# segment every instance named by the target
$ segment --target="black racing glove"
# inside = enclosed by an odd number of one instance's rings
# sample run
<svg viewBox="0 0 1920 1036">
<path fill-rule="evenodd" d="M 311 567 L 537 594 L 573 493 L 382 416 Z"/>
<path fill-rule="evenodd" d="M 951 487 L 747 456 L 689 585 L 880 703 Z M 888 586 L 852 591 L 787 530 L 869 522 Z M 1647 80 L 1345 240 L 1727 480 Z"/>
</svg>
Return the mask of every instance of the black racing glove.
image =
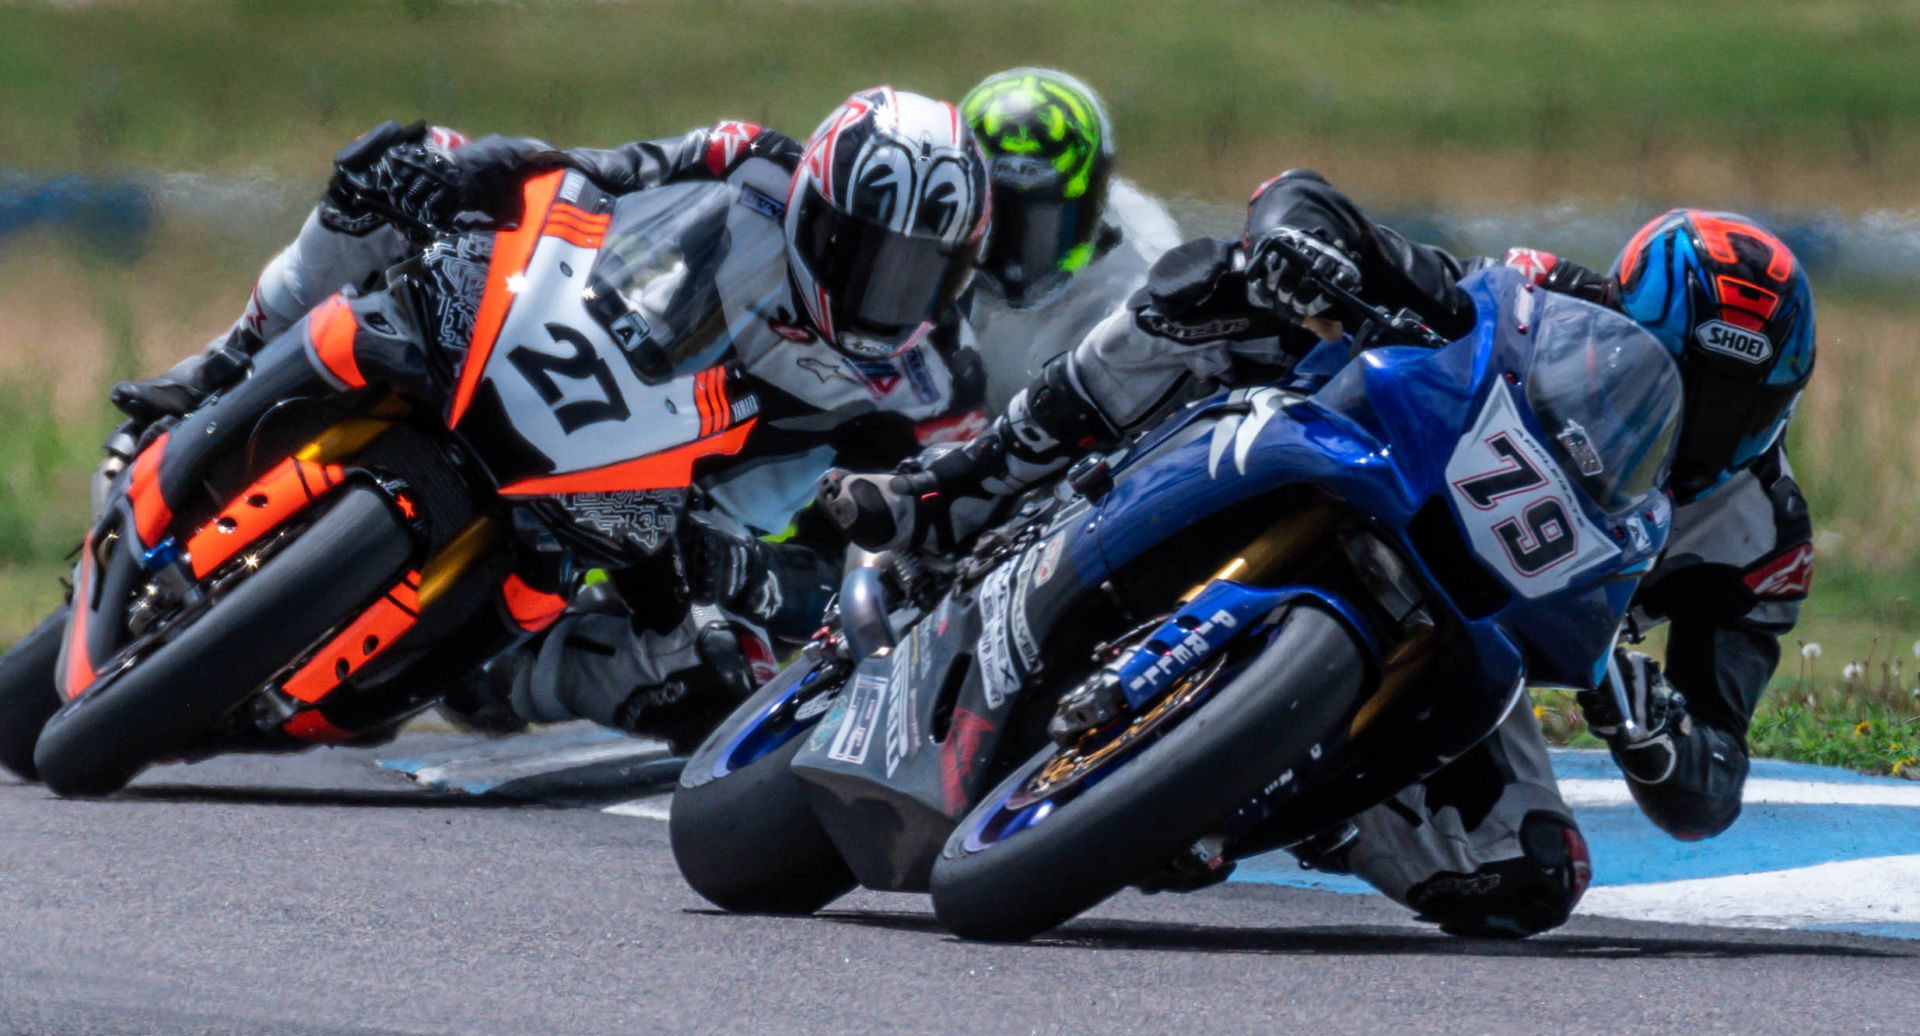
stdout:
<svg viewBox="0 0 1920 1036">
<path fill-rule="evenodd" d="M 1344 250 L 1310 233 L 1285 225 L 1266 232 L 1250 245 L 1245 276 L 1247 300 L 1251 306 L 1282 316 L 1319 316 L 1332 303 L 1320 286 L 1327 281 L 1353 292 L 1361 285 L 1359 265 Z"/>
<path fill-rule="evenodd" d="M 1557 260 L 1541 282 L 1541 286 L 1551 291 L 1572 296 L 1613 309 L 1619 309 L 1618 283 L 1611 277 L 1580 264 L 1562 258 Z"/>
<path fill-rule="evenodd" d="M 819 614 L 838 581 L 837 567 L 804 546 L 771 543 L 752 537 L 733 534 L 696 515 L 682 523 L 681 554 L 690 597 L 694 602 L 715 605 L 760 624 L 771 634 L 787 639 L 803 638 L 817 626 Z"/>
<path fill-rule="evenodd" d="M 426 123 L 420 121 L 404 126 L 389 120 L 347 145 L 334 158 L 335 168 L 320 209 L 320 219 L 330 229 L 359 236 L 385 224 L 396 224 L 413 235 L 428 234 L 441 229 L 469 205 L 468 179 L 447 150 L 429 142 Z"/>
</svg>

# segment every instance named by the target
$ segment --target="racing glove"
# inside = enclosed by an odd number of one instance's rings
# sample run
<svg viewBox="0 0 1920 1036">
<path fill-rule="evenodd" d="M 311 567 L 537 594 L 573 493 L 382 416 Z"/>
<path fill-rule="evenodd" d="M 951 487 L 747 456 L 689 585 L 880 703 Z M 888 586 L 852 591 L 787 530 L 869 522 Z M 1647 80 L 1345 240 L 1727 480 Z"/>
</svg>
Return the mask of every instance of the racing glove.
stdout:
<svg viewBox="0 0 1920 1036">
<path fill-rule="evenodd" d="M 433 231 L 443 227 L 469 206 L 468 179 L 449 151 L 430 139 L 426 123 L 419 121 L 404 126 L 389 120 L 342 148 L 334 157 L 334 172 L 320 207 L 321 222 L 330 229 L 358 236 L 391 222 L 410 232 Z"/>
<path fill-rule="evenodd" d="M 1247 259 L 1246 292 L 1249 305 L 1282 316 L 1307 317 L 1321 315 L 1332 303 L 1320 286 L 1327 281 L 1351 291 L 1361 286 L 1359 265 L 1344 250 L 1318 237 L 1293 227 L 1280 226 L 1266 232 L 1250 246 Z"/>
<path fill-rule="evenodd" d="M 802 640 L 817 628 L 819 616 L 836 588 L 840 574 L 837 566 L 814 550 L 795 544 L 778 544 L 724 530 L 703 515 L 695 514 L 682 524 L 681 555 L 690 598 L 695 602 L 716 605 L 734 614 L 755 621 L 774 636 L 789 640 Z"/>
</svg>

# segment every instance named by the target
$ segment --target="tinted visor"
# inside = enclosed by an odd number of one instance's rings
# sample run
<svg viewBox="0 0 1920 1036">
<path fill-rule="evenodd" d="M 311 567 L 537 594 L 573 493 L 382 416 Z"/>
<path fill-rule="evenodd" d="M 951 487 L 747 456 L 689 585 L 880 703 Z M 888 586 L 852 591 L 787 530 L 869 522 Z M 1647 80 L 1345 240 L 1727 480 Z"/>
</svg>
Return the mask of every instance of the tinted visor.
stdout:
<svg viewBox="0 0 1920 1036">
<path fill-rule="evenodd" d="M 1774 441 L 1789 415 L 1790 408 L 1800 392 L 1800 385 L 1772 386 L 1734 379 L 1695 369 L 1686 373 L 1686 408 L 1673 466 L 1674 487 L 1683 493 L 1696 492 L 1717 483 L 1721 477 L 1752 462 Z"/>
<path fill-rule="evenodd" d="M 836 334 L 850 332 L 873 339 L 900 344 L 937 313 L 952 305 L 967 283 L 973 268 L 971 248 L 950 246 L 935 238 L 910 236 L 837 210 L 809 186 L 800 200 L 798 248 L 818 284 L 825 289 Z"/>
<path fill-rule="evenodd" d="M 1003 185 L 993 189 L 994 224 L 983 264 L 985 271 L 999 281 L 1009 302 L 1017 306 L 1061 274 L 1060 263 L 1084 237 L 1081 226 L 1086 206 L 1082 200 L 1064 201 L 1034 200 L 1030 194 Z"/>
</svg>

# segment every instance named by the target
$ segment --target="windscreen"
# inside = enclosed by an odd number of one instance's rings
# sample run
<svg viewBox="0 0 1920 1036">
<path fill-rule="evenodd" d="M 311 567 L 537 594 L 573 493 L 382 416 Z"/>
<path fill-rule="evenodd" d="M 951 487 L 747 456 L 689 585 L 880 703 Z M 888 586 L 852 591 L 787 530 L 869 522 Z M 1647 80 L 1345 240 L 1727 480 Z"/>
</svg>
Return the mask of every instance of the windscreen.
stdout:
<svg viewBox="0 0 1920 1036">
<path fill-rule="evenodd" d="M 1544 293 L 1533 353 L 1525 384 L 1528 399 L 1563 468 L 1605 511 L 1617 511 L 1665 482 L 1679 426 L 1683 395 L 1680 375 L 1669 353 L 1655 338 L 1626 316 L 1564 295 Z"/>
<path fill-rule="evenodd" d="M 626 195 L 616 203 L 612 220 L 588 282 L 587 308 L 610 332 L 642 380 L 655 383 L 714 364 L 732 342 L 715 277 L 734 243 L 728 224 L 736 190 L 723 182 L 663 186 Z M 768 237 L 777 245 L 778 235 L 758 235 L 763 247 Z"/>
</svg>

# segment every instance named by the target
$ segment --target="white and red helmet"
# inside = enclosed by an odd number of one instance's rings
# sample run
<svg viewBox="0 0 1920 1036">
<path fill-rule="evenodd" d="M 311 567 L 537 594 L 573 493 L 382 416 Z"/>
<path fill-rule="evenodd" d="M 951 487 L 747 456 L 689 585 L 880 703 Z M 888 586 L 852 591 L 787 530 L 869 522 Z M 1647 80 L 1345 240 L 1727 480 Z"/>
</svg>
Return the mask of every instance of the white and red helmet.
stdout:
<svg viewBox="0 0 1920 1036">
<path fill-rule="evenodd" d="M 933 322 L 967 287 L 987 233 L 989 204 L 986 161 L 954 105 L 883 86 L 855 93 L 828 117 L 808 141 L 790 189 L 784 220 L 790 272 L 815 329 L 836 349 L 856 359 L 885 358 L 906 349 L 923 337 Z"/>
</svg>

